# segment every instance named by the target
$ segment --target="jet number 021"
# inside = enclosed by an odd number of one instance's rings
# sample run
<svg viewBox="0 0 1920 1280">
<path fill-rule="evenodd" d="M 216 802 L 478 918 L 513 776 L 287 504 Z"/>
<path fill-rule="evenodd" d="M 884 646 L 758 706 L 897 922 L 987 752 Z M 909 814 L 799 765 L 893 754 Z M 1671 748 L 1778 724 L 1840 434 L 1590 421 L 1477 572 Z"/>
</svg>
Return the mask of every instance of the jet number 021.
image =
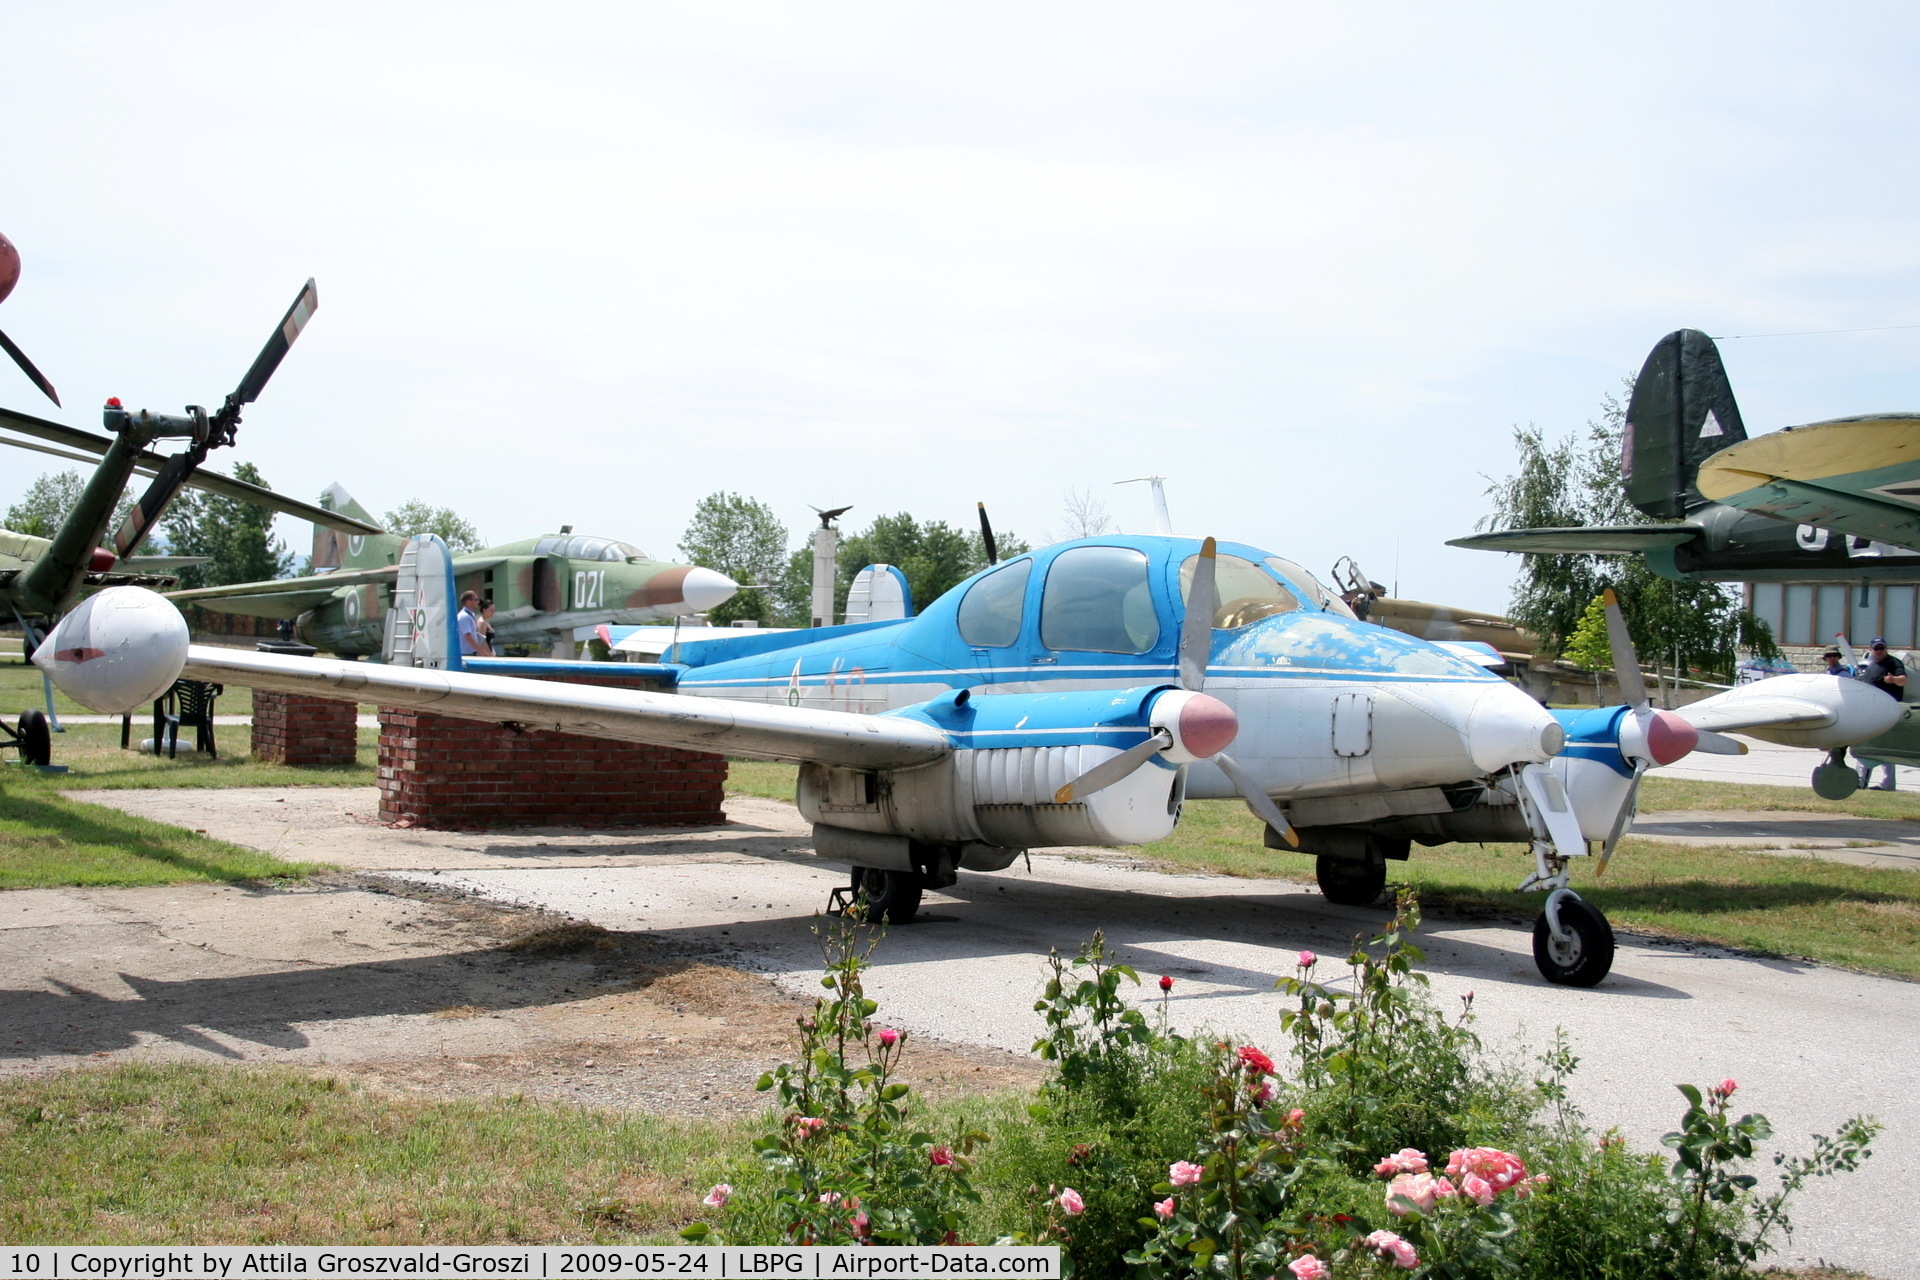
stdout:
<svg viewBox="0 0 1920 1280">
<path fill-rule="evenodd" d="M 603 607 L 605 570 L 587 570 L 574 572 L 573 609 L 579 610 Z"/>
</svg>

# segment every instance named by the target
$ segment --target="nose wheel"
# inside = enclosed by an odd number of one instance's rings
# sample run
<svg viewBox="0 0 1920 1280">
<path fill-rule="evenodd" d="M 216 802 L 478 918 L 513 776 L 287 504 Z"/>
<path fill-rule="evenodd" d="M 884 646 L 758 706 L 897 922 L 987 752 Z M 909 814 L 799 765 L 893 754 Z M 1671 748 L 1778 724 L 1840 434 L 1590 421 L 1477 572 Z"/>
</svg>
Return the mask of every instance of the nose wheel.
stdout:
<svg viewBox="0 0 1920 1280">
<path fill-rule="evenodd" d="M 1369 906 L 1377 902 L 1385 888 L 1386 872 L 1384 860 L 1376 851 L 1369 849 L 1368 856 L 1361 858 L 1343 858 L 1322 854 L 1316 858 L 1316 879 L 1324 897 L 1333 904 L 1351 906 Z"/>
<path fill-rule="evenodd" d="M 1610 971 L 1615 952 L 1615 937 L 1602 911 L 1563 889 L 1550 896 L 1547 909 L 1536 919 L 1533 932 L 1533 948 L 1537 969 L 1549 983 L 1579 987 L 1595 987 Z M 1559 930 L 1554 928 L 1556 914 Z"/>
</svg>

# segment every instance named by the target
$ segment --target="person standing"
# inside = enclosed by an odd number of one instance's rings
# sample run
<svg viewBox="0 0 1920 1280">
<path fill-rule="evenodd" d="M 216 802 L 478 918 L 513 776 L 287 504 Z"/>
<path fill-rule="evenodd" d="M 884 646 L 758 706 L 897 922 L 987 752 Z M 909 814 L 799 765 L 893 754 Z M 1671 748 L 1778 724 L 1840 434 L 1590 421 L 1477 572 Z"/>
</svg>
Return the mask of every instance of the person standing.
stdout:
<svg viewBox="0 0 1920 1280">
<path fill-rule="evenodd" d="M 462 657 L 494 657 L 488 634 L 482 631 L 480 617 L 481 609 L 479 593 L 469 590 L 461 593 L 458 620 L 458 633 Z"/>
<path fill-rule="evenodd" d="M 1837 649 L 1829 649 L 1822 656 L 1825 665 L 1824 674 L 1842 678 L 1852 678 L 1855 674 L 1855 669 L 1843 663 L 1841 652 Z"/>
<path fill-rule="evenodd" d="M 1872 642 L 1868 661 L 1860 665 L 1853 678 L 1871 685 L 1899 701 L 1903 700 L 1908 677 L 1904 663 L 1889 653 L 1884 637 L 1875 637 Z M 1896 791 L 1895 768 L 1893 764 L 1864 757 L 1855 750 L 1855 759 L 1860 765 L 1861 787 L 1868 787 L 1876 762 L 1883 771 L 1883 783 L 1870 789 Z"/>
</svg>

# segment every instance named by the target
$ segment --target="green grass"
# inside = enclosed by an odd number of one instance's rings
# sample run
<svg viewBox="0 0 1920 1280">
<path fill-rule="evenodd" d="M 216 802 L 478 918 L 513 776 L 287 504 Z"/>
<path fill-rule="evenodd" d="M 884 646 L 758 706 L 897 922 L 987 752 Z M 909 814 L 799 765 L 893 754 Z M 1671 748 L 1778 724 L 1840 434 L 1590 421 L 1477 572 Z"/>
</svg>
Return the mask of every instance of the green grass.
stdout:
<svg viewBox="0 0 1920 1280">
<path fill-rule="evenodd" d="M 191 731 L 182 735 L 182 752 L 175 758 L 158 757 L 120 748 L 120 727 L 113 725 L 69 725 L 65 733 L 52 735 L 52 763 L 69 766 L 67 774 L 45 775 L 19 768 L 16 753 L 7 752 L 0 768 L 0 780 L 55 790 L 96 788 L 105 789 L 202 788 L 312 785 L 357 786 L 374 784 L 378 729 L 360 728 L 358 758 L 354 765 L 293 767 L 256 762 L 250 758 L 251 729 L 242 725 L 216 725 L 217 760 L 186 751 L 192 740 Z M 151 718 L 136 718 L 133 729 L 133 744 L 152 734 Z"/>
<path fill-rule="evenodd" d="M 727 794 L 740 794 L 791 802 L 795 797 L 798 766 L 785 763 L 730 759 L 726 787 Z"/>
<path fill-rule="evenodd" d="M 11 722 L 22 710 L 45 707 L 43 677 L 39 669 L 20 659 L 17 640 L 0 648 L 0 716 Z M 229 685 L 217 701 L 216 715 L 251 715 L 251 688 Z M 53 705 L 57 715 L 90 715 L 95 713 L 56 690 Z"/>
<path fill-rule="evenodd" d="M 698 1197 L 750 1138 L 752 1122 L 705 1123 L 523 1100 L 433 1101 L 383 1096 L 334 1079 L 285 1069 L 129 1064 L 0 1083 L 0 1238 L 17 1243 L 161 1243 L 442 1244 L 675 1240 L 674 1231 L 699 1211 Z"/>
<path fill-rule="evenodd" d="M 1644 778 L 1640 806 L 1643 812 L 1685 810 L 1750 810 L 1823 813 L 1860 817 L 1907 820 L 1920 820 L 1920 794 L 1859 790 L 1843 801 L 1822 800 L 1809 787 L 1787 787 L 1733 784 L 1651 777 Z M 1810 760 L 1819 758 L 1809 753 Z"/>
<path fill-rule="evenodd" d="M 76 885 L 129 886 L 197 882 L 235 882 L 302 876 L 320 868 L 318 864 L 291 863 L 174 826 L 128 815 L 110 808 L 75 801 L 39 784 L 39 779 L 0 775 L 0 890 Z"/>
</svg>

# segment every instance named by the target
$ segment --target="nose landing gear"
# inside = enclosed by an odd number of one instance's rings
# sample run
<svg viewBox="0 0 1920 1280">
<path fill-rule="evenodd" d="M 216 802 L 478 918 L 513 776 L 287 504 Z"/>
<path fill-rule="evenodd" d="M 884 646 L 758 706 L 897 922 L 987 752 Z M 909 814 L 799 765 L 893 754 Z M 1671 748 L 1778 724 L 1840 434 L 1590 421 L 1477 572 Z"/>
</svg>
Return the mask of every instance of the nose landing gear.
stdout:
<svg viewBox="0 0 1920 1280">
<path fill-rule="evenodd" d="M 1614 933 L 1601 910 L 1582 899 L 1567 886 L 1567 858 L 1548 851 L 1552 847 L 1537 839 L 1533 845 L 1537 870 L 1522 883 L 1519 889 L 1541 888 L 1548 891 L 1547 901 L 1533 928 L 1533 952 L 1538 971 L 1549 983 L 1579 987 L 1594 987 L 1609 974 L 1616 950 Z"/>
</svg>

